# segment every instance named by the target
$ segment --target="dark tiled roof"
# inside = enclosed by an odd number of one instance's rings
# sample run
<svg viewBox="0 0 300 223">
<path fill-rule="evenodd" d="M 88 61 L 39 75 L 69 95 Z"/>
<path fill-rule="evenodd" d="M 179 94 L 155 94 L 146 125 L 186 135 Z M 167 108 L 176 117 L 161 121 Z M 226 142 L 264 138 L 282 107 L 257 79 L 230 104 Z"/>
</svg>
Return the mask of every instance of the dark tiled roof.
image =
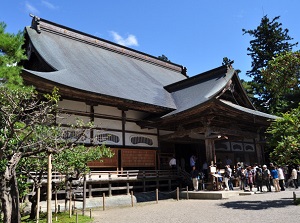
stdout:
<svg viewBox="0 0 300 223">
<path fill-rule="evenodd" d="M 217 96 L 225 87 L 232 77 L 234 73 L 234 69 L 227 69 L 227 67 L 223 66 L 207 72 L 202 74 L 197 75 L 189 79 L 178 82 L 166 87 L 171 93 L 176 105 L 177 105 L 177 109 L 167 114 L 166 116 L 173 115 L 192 108 L 196 106 L 200 105 Z"/>
<path fill-rule="evenodd" d="M 34 48 L 43 59 L 47 63 L 53 68 L 54 72 L 41 72 L 26 70 L 26 71 L 50 81 L 77 89 L 124 99 L 173 109 L 177 109 L 170 93 L 162 87 L 187 78 L 181 73 L 181 66 L 172 64 L 166 64 L 170 67 L 164 67 L 164 62 L 146 56 L 135 51 L 131 52 L 127 49 L 120 46 L 111 46 L 115 47 L 109 50 L 78 39 L 48 30 L 42 30 L 40 34 L 34 29 L 26 26 L 26 31 Z M 130 56 L 122 54 L 122 49 L 126 53 L 133 53 Z M 135 57 L 140 55 L 140 59 Z M 107 47 L 110 44 L 105 43 Z"/>
<path fill-rule="evenodd" d="M 171 112 L 164 116 L 167 117 L 181 113 L 215 99 L 226 87 L 234 75 L 236 75 L 233 69 L 223 66 L 217 68 L 190 78 L 183 74 L 184 68 L 177 64 L 164 62 L 150 55 L 127 48 L 87 34 L 41 19 L 34 17 L 32 27 L 26 27 L 25 31 L 34 50 L 44 62 L 48 64 L 54 70 L 51 72 L 44 72 L 25 69 L 27 72 L 54 83 L 83 91 L 110 97 L 115 97 L 127 101 L 159 106 Z M 235 109 L 245 112 L 264 117 L 274 119 L 275 117 L 249 108 L 245 108 L 225 101 L 220 101 L 226 106 L 230 106 Z"/>
<path fill-rule="evenodd" d="M 254 110 L 240 106 L 241 105 L 234 104 L 228 101 L 223 100 L 219 100 L 221 104 L 226 105 L 224 106 L 228 106 L 232 108 L 243 112 L 246 113 L 257 116 L 263 117 L 269 119 L 274 120 L 278 118 L 278 116 L 276 116 L 265 113 L 255 110 Z"/>
</svg>

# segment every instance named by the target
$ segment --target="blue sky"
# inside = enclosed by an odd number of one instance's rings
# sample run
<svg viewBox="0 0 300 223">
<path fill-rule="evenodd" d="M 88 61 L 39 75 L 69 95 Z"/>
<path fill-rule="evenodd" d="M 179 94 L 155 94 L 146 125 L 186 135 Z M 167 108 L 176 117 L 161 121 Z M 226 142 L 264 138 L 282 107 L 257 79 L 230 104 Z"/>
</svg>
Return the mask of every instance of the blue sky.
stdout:
<svg viewBox="0 0 300 223">
<path fill-rule="evenodd" d="M 270 18 L 281 16 L 279 21 L 283 24 L 283 28 L 288 28 L 290 36 L 294 38 L 294 42 L 300 42 L 300 30 L 299 26 L 300 16 L 300 0 L 226 0 L 107 0 L 88 0 L 84 1 L 66 0 L 1 0 L 0 20 L 7 24 L 6 32 L 15 33 L 31 23 L 30 13 L 47 20 L 118 43 L 149 54 L 155 56 L 165 55 L 173 62 L 187 67 L 189 76 L 201 73 L 221 65 L 223 57 L 227 57 L 235 61 L 233 67 L 241 70 L 240 78 L 250 80 L 245 75 L 246 71 L 251 69 L 251 58 L 247 54 L 247 49 L 251 37 L 242 33 L 243 27 L 247 30 L 256 28 L 260 23 L 262 17 L 266 15 Z"/>
</svg>

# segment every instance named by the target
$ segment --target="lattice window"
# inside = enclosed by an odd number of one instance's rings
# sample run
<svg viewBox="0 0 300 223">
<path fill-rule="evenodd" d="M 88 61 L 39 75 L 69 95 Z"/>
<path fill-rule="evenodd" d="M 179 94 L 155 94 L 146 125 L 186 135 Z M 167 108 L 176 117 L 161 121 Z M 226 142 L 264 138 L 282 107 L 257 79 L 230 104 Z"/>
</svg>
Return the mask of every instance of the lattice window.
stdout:
<svg viewBox="0 0 300 223">
<path fill-rule="evenodd" d="M 107 133 L 104 133 L 96 135 L 96 137 L 95 137 L 98 142 L 110 141 L 116 143 L 118 143 L 120 140 L 119 136 L 113 134 Z"/>
<path fill-rule="evenodd" d="M 70 140 L 72 139 L 76 140 L 79 136 L 80 134 L 81 136 L 82 132 L 77 130 L 78 131 L 74 130 L 63 130 L 62 135 L 62 139 L 66 140 Z M 81 140 L 83 141 L 87 139 L 85 138 L 87 138 L 85 134 L 83 134 L 80 139 Z"/>
<path fill-rule="evenodd" d="M 151 146 L 152 144 L 153 146 L 153 140 L 149 138 L 141 136 L 135 136 L 130 138 L 132 144 L 136 145 L 137 144 L 143 143 Z"/>
</svg>

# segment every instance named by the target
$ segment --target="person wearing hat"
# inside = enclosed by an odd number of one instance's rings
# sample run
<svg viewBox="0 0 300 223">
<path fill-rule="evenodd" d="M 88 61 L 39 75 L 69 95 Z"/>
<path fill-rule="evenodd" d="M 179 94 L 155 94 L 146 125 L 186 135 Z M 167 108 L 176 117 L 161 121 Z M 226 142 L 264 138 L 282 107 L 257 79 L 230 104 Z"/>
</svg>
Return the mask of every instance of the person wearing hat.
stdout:
<svg viewBox="0 0 300 223">
<path fill-rule="evenodd" d="M 270 177 L 270 171 L 268 170 L 266 165 L 263 165 L 262 176 L 263 174 L 263 185 L 266 185 L 267 189 L 267 191 L 271 192 Z"/>
</svg>

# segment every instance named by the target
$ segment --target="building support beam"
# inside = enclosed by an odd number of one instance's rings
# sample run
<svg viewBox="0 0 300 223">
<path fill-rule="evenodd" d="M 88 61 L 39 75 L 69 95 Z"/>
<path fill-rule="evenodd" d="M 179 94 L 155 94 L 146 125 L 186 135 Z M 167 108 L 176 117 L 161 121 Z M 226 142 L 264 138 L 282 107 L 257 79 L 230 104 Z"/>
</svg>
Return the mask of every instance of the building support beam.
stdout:
<svg viewBox="0 0 300 223">
<path fill-rule="evenodd" d="M 263 156 L 263 152 L 262 145 L 260 143 L 256 143 L 259 142 L 260 138 L 259 133 L 256 138 L 254 140 L 255 147 L 256 151 L 257 159 L 257 163 L 263 165 L 263 162 L 265 162 Z"/>
<path fill-rule="evenodd" d="M 206 157 L 207 162 L 209 165 L 212 161 L 215 165 L 216 161 L 215 146 L 214 142 L 215 140 L 215 139 L 210 137 L 211 135 L 211 131 L 208 127 L 207 130 L 205 132 L 205 141 Z"/>
</svg>

